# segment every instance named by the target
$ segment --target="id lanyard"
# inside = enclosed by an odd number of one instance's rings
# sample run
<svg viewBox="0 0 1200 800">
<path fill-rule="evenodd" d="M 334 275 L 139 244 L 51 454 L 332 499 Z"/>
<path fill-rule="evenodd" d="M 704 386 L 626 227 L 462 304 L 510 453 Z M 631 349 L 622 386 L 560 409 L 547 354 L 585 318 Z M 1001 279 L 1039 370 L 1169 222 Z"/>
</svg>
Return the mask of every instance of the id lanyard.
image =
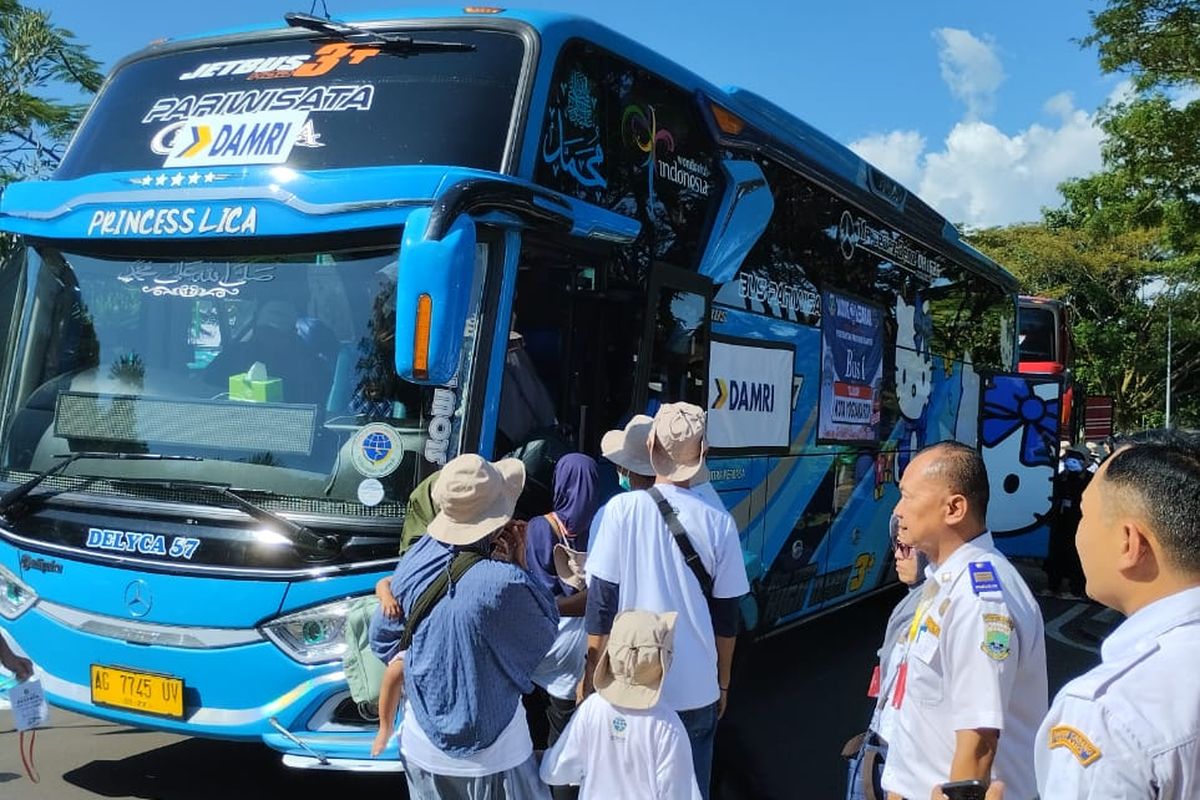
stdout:
<svg viewBox="0 0 1200 800">
<path fill-rule="evenodd" d="M 912 646 L 920 634 L 922 627 L 922 620 L 938 594 L 941 587 L 933 578 L 927 580 L 922 593 L 922 597 L 911 621 L 907 633 L 904 658 L 897 671 L 892 699 L 893 708 L 899 709 L 902 704 L 906 689 L 909 654 Z"/>
</svg>

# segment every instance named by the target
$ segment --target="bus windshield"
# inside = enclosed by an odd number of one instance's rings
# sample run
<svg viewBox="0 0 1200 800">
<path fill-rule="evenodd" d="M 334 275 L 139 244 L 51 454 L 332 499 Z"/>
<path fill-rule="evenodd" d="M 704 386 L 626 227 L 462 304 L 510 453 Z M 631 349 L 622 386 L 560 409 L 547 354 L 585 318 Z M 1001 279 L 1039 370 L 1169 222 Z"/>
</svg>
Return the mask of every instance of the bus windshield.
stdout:
<svg viewBox="0 0 1200 800">
<path fill-rule="evenodd" d="M 1056 321 L 1054 313 L 1050 309 L 1021 306 L 1019 316 L 1020 323 L 1019 346 L 1020 360 L 1024 362 L 1053 362 L 1057 360 L 1055 355 Z"/>
<path fill-rule="evenodd" d="M 469 46 L 470 50 L 398 54 L 372 47 L 354 47 L 343 42 L 291 37 L 170 51 L 135 61 L 117 70 L 95 102 L 55 175 L 58 180 L 105 172 L 196 167 L 212 182 L 231 178 L 221 168 L 270 163 L 306 170 L 370 166 L 437 164 L 499 170 L 507 142 L 525 49 L 522 39 L 511 33 L 462 29 L 405 29 L 405 35 Z"/>
<path fill-rule="evenodd" d="M 394 517 L 414 484 L 428 424 L 429 390 L 398 379 L 394 363 L 395 294 L 398 247 L 369 242 L 347 248 L 355 237 L 345 234 L 339 250 L 316 249 L 329 239 L 295 240 L 295 252 L 240 255 L 138 256 L 68 251 L 41 242 L 13 252 L 3 270 L 24 269 L 24 290 L 16 336 L 10 340 L 0 477 L 15 483 L 56 464 L 60 455 L 79 450 L 197 455 L 203 461 L 93 461 L 76 463 L 66 473 L 116 479 L 146 478 L 209 481 L 273 495 L 281 508 L 342 515 Z"/>
</svg>

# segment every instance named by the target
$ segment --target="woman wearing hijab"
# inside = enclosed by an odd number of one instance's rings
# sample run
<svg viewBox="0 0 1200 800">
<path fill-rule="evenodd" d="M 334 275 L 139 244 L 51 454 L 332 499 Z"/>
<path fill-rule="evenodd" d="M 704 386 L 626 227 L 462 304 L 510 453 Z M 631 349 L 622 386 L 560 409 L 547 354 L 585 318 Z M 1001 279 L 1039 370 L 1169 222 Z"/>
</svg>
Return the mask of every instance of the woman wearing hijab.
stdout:
<svg viewBox="0 0 1200 800">
<path fill-rule="evenodd" d="M 554 468 L 553 512 L 529 521 L 526 531 L 526 557 L 529 571 L 555 598 L 560 617 L 557 638 L 533 676 L 533 682 L 546 696 L 546 714 L 549 728 L 548 746 L 555 743 L 575 710 L 576 688 L 582 677 L 586 654 L 587 641 L 583 617 L 586 606 L 586 588 L 582 575 L 583 553 L 587 550 L 589 529 L 599 504 L 597 463 L 591 457 L 576 452 L 561 457 Z M 568 787 L 554 787 L 555 798 L 574 796 L 574 791 Z"/>
</svg>

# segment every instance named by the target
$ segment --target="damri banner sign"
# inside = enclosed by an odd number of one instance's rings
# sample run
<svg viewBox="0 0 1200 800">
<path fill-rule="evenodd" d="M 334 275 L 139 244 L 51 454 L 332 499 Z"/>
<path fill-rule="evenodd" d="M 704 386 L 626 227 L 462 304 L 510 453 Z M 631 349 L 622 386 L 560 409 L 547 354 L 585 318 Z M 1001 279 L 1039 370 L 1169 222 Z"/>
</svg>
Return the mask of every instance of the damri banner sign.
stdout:
<svg viewBox="0 0 1200 800">
<path fill-rule="evenodd" d="M 786 448 L 789 443 L 795 351 L 787 345 L 749 340 L 723 340 L 714 338 L 710 348 L 708 430 L 709 445 L 714 448 L 739 449 Z"/>
</svg>

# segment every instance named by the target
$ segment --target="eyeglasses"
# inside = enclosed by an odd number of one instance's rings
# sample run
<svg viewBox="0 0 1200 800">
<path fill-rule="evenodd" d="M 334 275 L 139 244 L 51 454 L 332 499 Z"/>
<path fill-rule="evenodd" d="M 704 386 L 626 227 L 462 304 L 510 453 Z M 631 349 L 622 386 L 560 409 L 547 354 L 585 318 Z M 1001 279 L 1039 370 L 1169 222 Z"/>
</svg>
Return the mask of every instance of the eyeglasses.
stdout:
<svg viewBox="0 0 1200 800">
<path fill-rule="evenodd" d="M 912 546 L 899 541 L 899 518 L 893 515 L 889 522 L 889 539 L 893 550 L 897 558 L 904 559 L 911 557 L 913 550 Z"/>
</svg>

